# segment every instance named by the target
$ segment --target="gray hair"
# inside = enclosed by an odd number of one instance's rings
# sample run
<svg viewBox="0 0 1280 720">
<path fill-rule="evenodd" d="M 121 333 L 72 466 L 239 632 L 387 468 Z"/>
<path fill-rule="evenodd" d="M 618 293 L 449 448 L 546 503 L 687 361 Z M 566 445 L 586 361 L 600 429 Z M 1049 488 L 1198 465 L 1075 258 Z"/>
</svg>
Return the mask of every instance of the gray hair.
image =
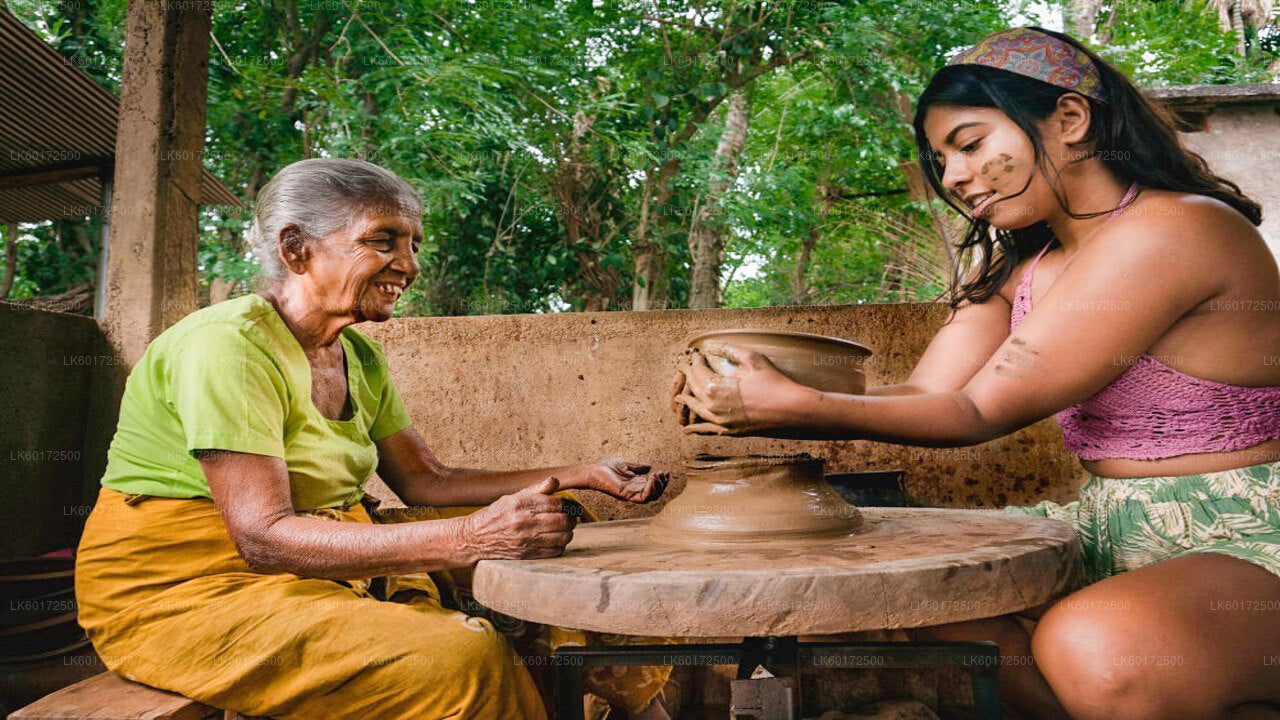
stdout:
<svg viewBox="0 0 1280 720">
<path fill-rule="evenodd" d="M 278 248 L 280 231 L 291 223 L 309 236 L 322 237 L 346 227 L 365 213 L 422 216 L 422 203 L 414 189 L 407 181 L 385 168 L 362 160 L 318 158 L 297 161 L 281 169 L 259 190 L 253 221 L 247 235 L 247 240 L 263 272 L 262 283 L 269 286 L 282 279 L 287 273 Z"/>
</svg>

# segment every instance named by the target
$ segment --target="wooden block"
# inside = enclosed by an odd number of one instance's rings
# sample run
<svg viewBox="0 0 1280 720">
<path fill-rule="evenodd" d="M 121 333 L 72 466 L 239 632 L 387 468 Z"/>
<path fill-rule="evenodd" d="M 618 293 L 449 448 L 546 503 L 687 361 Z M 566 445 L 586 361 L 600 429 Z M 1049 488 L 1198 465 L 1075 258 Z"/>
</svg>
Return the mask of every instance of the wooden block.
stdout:
<svg viewBox="0 0 1280 720">
<path fill-rule="evenodd" d="M 796 720 L 799 716 L 795 701 L 795 680 L 791 678 L 765 677 L 767 678 L 737 680 L 731 681 L 731 698 L 730 717 L 736 720 Z"/>
<path fill-rule="evenodd" d="M 12 720 L 64 720 L 74 718 L 89 718 L 103 720 L 150 720 L 154 719 L 201 720 L 220 715 L 220 711 L 177 694 L 153 688 L 124 679 L 111 672 L 105 672 L 55 692 L 9 715 Z"/>
</svg>

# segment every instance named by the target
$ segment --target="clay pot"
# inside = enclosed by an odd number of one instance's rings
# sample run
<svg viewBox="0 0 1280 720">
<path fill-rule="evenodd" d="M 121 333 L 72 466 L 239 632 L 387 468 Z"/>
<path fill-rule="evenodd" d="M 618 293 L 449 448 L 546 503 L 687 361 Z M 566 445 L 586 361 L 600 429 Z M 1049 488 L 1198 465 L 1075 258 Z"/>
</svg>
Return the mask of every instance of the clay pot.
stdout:
<svg viewBox="0 0 1280 720">
<path fill-rule="evenodd" d="M 77 612 L 74 600 L 66 600 L 71 610 L 36 622 L 28 622 L 0 629 L 0 663 L 4 664 L 36 661 L 71 652 L 90 642 L 77 623 Z"/>
<path fill-rule="evenodd" d="M 41 660 L 78 649 L 89 642 L 77 621 L 77 606 L 74 594 L 74 560 L 70 558 L 41 557 L 0 562 L 0 659 L 0 663 L 15 663 Z"/>
<path fill-rule="evenodd" d="M 710 346 L 726 344 L 747 347 L 764 355 L 785 375 L 796 382 L 822 391 L 849 394 L 863 394 L 865 390 L 864 360 L 873 353 L 867 348 L 849 340 L 805 333 L 750 330 L 739 329 L 718 331 L 700 335 L 689 341 L 688 348 L 703 350 Z M 708 356 L 708 362 L 715 371 L 724 375 L 732 375 L 736 370 L 736 365 L 718 356 Z"/>
<path fill-rule="evenodd" d="M 687 464 L 686 486 L 684 491 L 655 516 L 649 527 L 649 539 L 656 543 L 686 546 L 732 544 L 781 540 L 826 539 L 855 532 L 862 524 L 861 513 L 823 480 L 823 460 L 803 453 L 798 455 L 725 457 L 701 456 Z"/>
<path fill-rule="evenodd" d="M 0 561 L 0 600 L 16 600 L 38 598 L 73 587 L 74 581 L 74 560 L 70 558 L 40 557 Z"/>
</svg>

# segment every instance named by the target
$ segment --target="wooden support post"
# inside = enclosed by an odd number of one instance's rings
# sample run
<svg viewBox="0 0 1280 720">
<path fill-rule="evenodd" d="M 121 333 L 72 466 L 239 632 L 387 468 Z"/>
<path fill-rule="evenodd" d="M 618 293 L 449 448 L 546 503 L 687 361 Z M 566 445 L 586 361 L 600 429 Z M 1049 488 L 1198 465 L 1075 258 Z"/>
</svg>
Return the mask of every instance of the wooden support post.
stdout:
<svg viewBox="0 0 1280 720">
<path fill-rule="evenodd" d="M 202 152 L 204 145 L 207 71 L 212 0 L 129 0 L 111 212 L 105 307 L 101 321 L 113 351 L 119 355 L 126 370 L 140 358 L 148 342 L 170 325 L 197 308 L 197 246 Z"/>
</svg>

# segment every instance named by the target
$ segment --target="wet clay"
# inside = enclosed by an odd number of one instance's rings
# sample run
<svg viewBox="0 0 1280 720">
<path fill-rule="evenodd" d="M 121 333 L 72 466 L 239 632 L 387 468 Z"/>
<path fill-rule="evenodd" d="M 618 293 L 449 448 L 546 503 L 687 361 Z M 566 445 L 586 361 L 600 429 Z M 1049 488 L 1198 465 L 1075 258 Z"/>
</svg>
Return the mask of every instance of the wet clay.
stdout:
<svg viewBox="0 0 1280 720">
<path fill-rule="evenodd" d="M 865 388 L 864 360 L 872 354 L 869 349 L 857 343 L 843 339 L 805 333 L 749 330 L 724 330 L 701 335 L 689 341 L 688 348 L 704 351 L 712 346 L 731 345 L 749 348 L 766 356 L 784 375 L 798 383 L 827 392 L 851 394 L 864 394 Z M 713 370 L 722 375 L 732 376 L 737 368 L 730 360 L 711 354 L 707 359 Z"/>
<path fill-rule="evenodd" d="M 687 464 L 686 486 L 683 492 L 654 517 L 648 530 L 651 542 L 686 547 L 788 542 L 825 541 L 855 533 L 864 522 L 858 508 L 848 503 L 824 480 L 822 459 L 803 453 L 799 455 L 720 457 L 702 455 Z"/>
<path fill-rule="evenodd" d="M 1011 173 L 1015 167 L 1015 163 L 1012 157 L 1007 154 L 1002 153 L 983 163 L 979 171 L 980 175 L 984 176 L 987 180 L 993 184 L 1003 178 L 1005 174 Z"/>
</svg>

